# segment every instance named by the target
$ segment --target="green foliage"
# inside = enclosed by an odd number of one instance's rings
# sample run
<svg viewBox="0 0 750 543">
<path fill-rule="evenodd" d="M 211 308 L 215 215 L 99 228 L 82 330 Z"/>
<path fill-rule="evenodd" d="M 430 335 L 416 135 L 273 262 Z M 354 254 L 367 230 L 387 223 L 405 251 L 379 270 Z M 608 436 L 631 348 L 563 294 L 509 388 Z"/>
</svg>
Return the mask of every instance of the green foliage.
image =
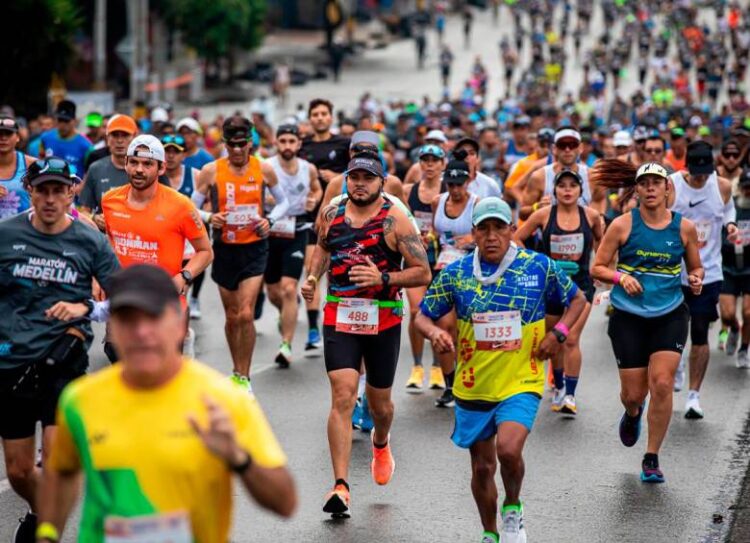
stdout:
<svg viewBox="0 0 750 543">
<path fill-rule="evenodd" d="M 82 24 L 82 18 L 74 0 L 13 0 L 3 3 L 3 60 L 0 64 L 0 103 L 12 105 L 18 114 L 35 114 L 47 110 L 47 94 L 53 74 L 63 74 L 69 65 L 73 54 L 73 36 Z"/>
</svg>

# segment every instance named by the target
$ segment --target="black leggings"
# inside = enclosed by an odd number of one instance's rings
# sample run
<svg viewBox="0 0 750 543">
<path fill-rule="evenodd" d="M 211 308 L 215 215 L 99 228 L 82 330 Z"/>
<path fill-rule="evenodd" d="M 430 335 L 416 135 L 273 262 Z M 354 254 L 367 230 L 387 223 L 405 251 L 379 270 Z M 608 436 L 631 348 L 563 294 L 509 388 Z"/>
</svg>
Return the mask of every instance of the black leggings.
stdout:
<svg viewBox="0 0 750 543">
<path fill-rule="evenodd" d="M 400 350 L 401 334 L 401 323 L 373 335 L 354 334 L 335 331 L 335 326 L 329 325 L 324 326 L 324 355 L 327 372 L 343 369 L 352 369 L 359 372 L 363 358 L 365 363 L 367 383 L 374 388 L 381 389 L 391 388 L 393 384 Z"/>
</svg>

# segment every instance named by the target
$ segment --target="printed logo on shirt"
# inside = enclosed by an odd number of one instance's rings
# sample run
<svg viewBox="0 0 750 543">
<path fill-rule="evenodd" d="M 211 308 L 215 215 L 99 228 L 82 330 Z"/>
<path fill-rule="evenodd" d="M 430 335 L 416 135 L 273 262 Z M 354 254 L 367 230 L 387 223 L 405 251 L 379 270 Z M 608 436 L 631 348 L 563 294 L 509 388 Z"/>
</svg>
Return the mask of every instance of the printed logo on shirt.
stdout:
<svg viewBox="0 0 750 543">
<path fill-rule="evenodd" d="M 539 287 L 539 277 L 535 275 L 533 276 L 528 276 L 524 275 L 519 278 L 517 282 L 518 286 L 526 288 L 532 288 Z"/>
<path fill-rule="evenodd" d="M 25 244 L 15 244 L 11 247 L 16 251 L 25 251 L 27 247 Z"/>
<path fill-rule="evenodd" d="M 69 263 L 61 259 L 33 257 L 29 257 L 27 263 L 23 264 L 15 264 L 12 274 L 14 277 L 38 280 L 40 284 L 50 282 L 65 284 L 76 284 L 78 277 L 78 272 L 70 268 Z"/>
<path fill-rule="evenodd" d="M 123 233 L 112 231 L 112 238 L 115 252 L 117 255 L 126 256 L 132 259 L 145 263 L 150 263 L 154 264 L 158 263 L 159 244 L 158 241 L 150 241 L 142 240 L 140 236 L 135 235 L 132 233 Z"/>
<path fill-rule="evenodd" d="M 0 343 L 0 357 L 10 356 L 12 348 L 12 343 L 10 342 L 3 342 L 5 343 Z"/>
<path fill-rule="evenodd" d="M 289 256 L 293 257 L 291 258 L 304 259 L 304 254 L 300 251 L 296 251 Z"/>
<path fill-rule="evenodd" d="M 251 192 L 258 191 L 259 189 L 257 185 L 253 184 L 251 185 L 243 185 L 240 187 L 240 191 L 243 192 Z"/>
<path fill-rule="evenodd" d="M 99 182 L 103 184 L 105 183 L 109 183 L 109 179 L 107 178 L 101 178 Z"/>
<path fill-rule="evenodd" d="M 336 150 L 332 150 L 329 154 L 328 156 L 329 160 L 334 161 L 337 155 L 337 154 Z"/>
<path fill-rule="evenodd" d="M 113 216 L 116 217 L 128 219 L 132 218 L 131 217 L 131 215 L 129 214 L 117 211 L 113 211 Z"/>
<path fill-rule="evenodd" d="M 63 251 L 62 255 L 65 257 L 72 256 L 76 255 L 77 253 L 73 251 Z"/>
</svg>

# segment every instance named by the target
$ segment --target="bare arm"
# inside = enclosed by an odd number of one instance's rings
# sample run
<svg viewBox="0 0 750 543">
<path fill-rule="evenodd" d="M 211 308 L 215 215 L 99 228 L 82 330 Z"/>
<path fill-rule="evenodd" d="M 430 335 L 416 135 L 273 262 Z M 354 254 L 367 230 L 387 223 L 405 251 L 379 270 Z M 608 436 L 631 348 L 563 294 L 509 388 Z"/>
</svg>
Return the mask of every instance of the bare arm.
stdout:
<svg viewBox="0 0 750 543">
<path fill-rule="evenodd" d="M 296 493 L 293 478 L 286 467 L 266 468 L 253 464 L 241 475 L 241 481 L 250 494 L 260 506 L 284 517 L 291 517 L 297 505 Z"/>
<path fill-rule="evenodd" d="M 321 200 L 323 196 L 322 184 L 320 183 L 317 169 L 314 165 L 310 164 L 309 173 L 310 171 L 310 190 L 308 194 L 307 201 L 305 206 L 307 211 L 312 211 Z"/>
<path fill-rule="evenodd" d="M 419 181 L 421 174 L 421 168 L 419 163 L 414 163 L 409 169 L 404 179 L 404 184 L 413 184 Z"/>
<path fill-rule="evenodd" d="M 405 204 L 407 204 L 403 187 L 402 183 L 398 177 L 392 175 L 388 175 L 384 184 L 384 192 L 385 192 L 397 197 L 399 199 Z"/>
<path fill-rule="evenodd" d="M 684 218 L 681 220 L 680 231 L 682 242 L 685 247 L 685 255 L 684 259 L 687 266 L 688 280 L 691 288 L 696 288 L 699 284 L 702 288 L 702 281 L 704 277 L 704 271 L 700 257 L 698 243 L 697 231 L 694 224 L 689 220 Z M 697 291 L 693 293 L 699 294 L 701 289 Z"/>
<path fill-rule="evenodd" d="M 540 169 L 533 172 L 530 176 L 523 192 L 522 206 L 519 211 L 519 217 L 524 220 L 528 218 L 540 205 L 549 205 L 549 198 L 543 199 L 544 191 L 544 171 Z"/>
<path fill-rule="evenodd" d="M 593 248 L 595 252 L 601 243 L 604 233 L 604 225 L 602 217 L 596 209 L 590 208 L 585 208 L 586 216 L 593 234 Z"/>
<path fill-rule="evenodd" d="M 594 264 L 591 271 L 593 277 L 603 282 L 615 284 L 615 278 L 630 297 L 643 294 L 643 289 L 638 280 L 627 274 L 622 274 L 609 267 L 619 249 L 625 242 L 630 232 L 632 223 L 632 216 L 628 213 L 617 218 L 608 228 L 596 254 Z"/>
<path fill-rule="evenodd" d="M 52 469 L 45 469 L 41 483 L 41 488 L 38 494 L 39 522 L 48 522 L 54 525 L 61 535 L 72 510 L 78 498 L 81 476 L 80 471 L 63 472 Z"/>
<path fill-rule="evenodd" d="M 311 302 L 320 279 L 327 270 L 330 262 L 330 253 L 327 246 L 326 236 L 331 222 L 336 214 L 336 207 L 330 205 L 321 210 L 319 217 L 320 226 L 318 229 L 318 243 L 315 247 L 311 257 L 308 271 L 308 275 L 301 288 L 301 294 L 306 301 Z"/>
<path fill-rule="evenodd" d="M 538 210 L 531 215 L 528 219 L 515 233 L 513 237 L 514 241 L 520 246 L 525 247 L 525 241 L 534 234 L 535 231 L 546 223 L 549 217 L 550 212 L 550 208 L 546 208 Z"/>
<path fill-rule="evenodd" d="M 196 179 L 195 190 L 207 197 L 210 186 L 214 184 L 216 169 L 216 162 L 212 162 L 205 165 L 200 171 Z"/>
<path fill-rule="evenodd" d="M 404 287 L 424 286 L 428 285 L 431 279 L 431 272 L 426 252 L 420 236 L 415 233 L 413 226 L 407 216 L 399 210 L 394 208 L 384 222 L 384 235 L 388 245 L 397 249 L 402 255 L 404 259 L 404 269 L 400 272 L 390 273 L 392 285 Z"/>
</svg>

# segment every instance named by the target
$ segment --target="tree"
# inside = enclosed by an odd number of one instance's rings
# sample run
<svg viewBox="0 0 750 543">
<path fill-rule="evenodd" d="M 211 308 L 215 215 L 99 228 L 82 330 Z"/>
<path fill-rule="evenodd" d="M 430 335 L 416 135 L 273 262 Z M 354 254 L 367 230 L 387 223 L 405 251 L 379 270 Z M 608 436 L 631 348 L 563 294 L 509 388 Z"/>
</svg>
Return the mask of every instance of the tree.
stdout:
<svg viewBox="0 0 750 543">
<path fill-rule="evenodd" d="M 3 41 L 5 48 L 0 66 L 0 103 L 11 105 L 17 113 L 29 116 L 47 111 L 47 93 L 54 74 L 62 75 L 70 64 L 73 54 L 73 36 L 83 22 L 74 0 L 14 0 L 3 4 Z"/>
<path fill-rule="evenodd" d="M 161 0 L 160 9 L 168 25 L 180 30 L 185 43 L 196 50 L 198 54 L 209 62 L 217 63 L 222 59 L 227 61 L 229 66 L 230 80 L 233 72 L 235 54 L 242 50 L 250 50 L 259 46 L 262 40 L 266 4 L 264 0 Z"/>
</svg>

